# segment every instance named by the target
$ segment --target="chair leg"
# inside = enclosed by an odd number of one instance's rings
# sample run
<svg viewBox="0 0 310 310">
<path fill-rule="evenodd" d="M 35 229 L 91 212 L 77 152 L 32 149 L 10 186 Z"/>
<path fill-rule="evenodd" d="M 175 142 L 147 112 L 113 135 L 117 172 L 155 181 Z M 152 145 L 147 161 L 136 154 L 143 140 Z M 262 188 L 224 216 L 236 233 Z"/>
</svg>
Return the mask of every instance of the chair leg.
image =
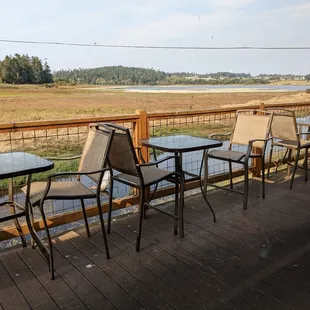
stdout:
<svg viewBox="0 0 310 310">
<path fill-rule="evenodd" d="M 185 182 L 184 175 L 181 175 L 180 188 L 180 192 L 179 209 L 179 221 L 180 237 L 184 238 L 184 218 L 183 214 L 184 208 L 184 198 L 185 186 Z"/>
<path fill-rule="evenodd" d="M 307 182 L 308 178 L 308 148 L 306 148 L 305 151 L 304 167 L 305 171 L 305 182 Z"/>
<path fill-rule="evenodd" d="M 143 217 L 146 221 L 147 217 L 147 209 L 148 207 L 145 203 L 144 206 Z M 144 195 L 146 196 L 146 192 Z"/>
<path fill-rule="evenodd" d="M 33 228 L 34 226 L 34 220 L 33 207 L 31 203 L 30 203 L 29 207 L 30 213 L 30 217 L 32 218 L 30 218 L 32 226 Z M 31 236 L 31 244 L 33 250 L 35 247 L 35 242 L 33 238 Z"/>
<path fill-rule="evenodd" d="M 110 257 L 108 243 L 106 232 L 104 224 L 103 215 L 101 204 L 100 198 L 100 194 L 99 192 L 96 198 L 97 198 L 97 204 L 99 216 L 102 232 L 103 237 L 104 239 L 104 243 L 106 252 L 106 256 L 108 260 Z"/>
<path fill-rule="evenodd" d="M 136 251 L 139 252 L 140 250 L 140 243 L 141 239 L 142 227 L 143 217 L 144 209 L 145 197 L 144 199 L 145 192 L 144 188 L 141 188 L 140 191 L 140 207 L 139 214 L 140 212 L 139 223 L 139 227 L 137 239 L 136 244 Z"/>
<path fill-rule="evenodd" d="M 204 182 L 203 191 L 205 195 L 207 195 L 208 183 L 208 176 L 209 172 L 208 163 L 208 152 L 205 150 L 203 154 L 203 158 L 201 164 L 200 174 L 199 176 L 201 180 L 201 175 L 203 164 L 203 160 L 204 162 Z"/>
<path fill-rule="evenodd" d="M 51 279 L 54 280 L 54 264 L 53 253 L 53 249 L 52 242 L 48 227 L 45 215 L 43 208 L 43 203 L 41 203 L 40 208 L 40 212 L 43 220 L 44 226 L 47 236 L 49 248 L 48 250 L 49 258 L 48 260 L 49 270 L 51 273 Z"/>
<path fill-rule="evenodd" d="M 232 176 L 233 178 L 232 173 L 232 163 L 233 162 L 229 161 L 229 169 L 230 183 L 230 189 L 233 189 L 233 179 Z"/>
<path fill-rule="evenodd" d="M 287 176 L 290 176 L 291 172 L 290 163 L 291 163 L 292 155 L 292 149 L 289 149 L 288 152 L 287 167 Z"/>
<path fill-rule="evenodd" d="M 298 146 L 297 150 L 296 157 L 294 165 L 293 172 L 291 178 L 290 186 L 289 189 L 292 189 L 295 175 L 298 163 L 300 153 L 300 149 Z"/>
<path fill-rule="evenodd" d="M 270 177 L 270 171 L 272 159 L 273 151 L 273 145 L 271 145 L 269 156 L 268 165 L 267 175 L 267 179 L 271 178 Z"/>
<path fill-rule="evenodd" d="M 110 188 L 109 203 L 108 218 L 108 222 L 107 233 L 110 234 L 111 230 L 111 222 L 112 208 L 113 192 L 113 180 L 111 177 L 110 182 Z"/>
<path fill-rule="evenodd" d="M 79 200 L 81 201 L 81 205 L 83 213 L 84 220 L 85 224 L 86 232 L 87 232 L 87 236 L 90 237 L 90 234 L 88 222 L 86 211 L 84 201 L 83 199 Z"/>
<path fill-rule="evenodd" d="M 265 199 L 265 157 L 263 154 L 261 158 L 262 175 L 262 198 Z"/>
<path fill-rule="evenodd" d="M 179 185 L 176 181 L 175 190 L 175 208 L 174 213 L 175 217 L 174 224 L 174 235 L 177 235 L 178 233 L 178 224 L 179 208 Z"/>
<path fill-rule="evenodd" d="M 244 165 L 244 194 L 243 209 L 245 210 L 247 209 L 248 199 L 248 191 L 249 185 L 248 168 L 248 162 L 245 162 Z"/>
</svg>

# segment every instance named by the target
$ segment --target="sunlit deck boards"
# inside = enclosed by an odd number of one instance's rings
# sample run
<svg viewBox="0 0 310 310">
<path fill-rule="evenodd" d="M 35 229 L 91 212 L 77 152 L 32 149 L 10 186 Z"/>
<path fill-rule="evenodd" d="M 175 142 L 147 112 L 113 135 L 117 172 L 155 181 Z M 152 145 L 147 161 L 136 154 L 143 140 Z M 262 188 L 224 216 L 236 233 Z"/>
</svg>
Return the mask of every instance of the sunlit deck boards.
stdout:
<svg viewBox="0 0 310 310">
<path fill-rule="evenodd" d="M 310 201 L 309 197 L 310 183 L 305 184 L 301 178 L 297 178 L 292 191 L 288 191 L 288 183 L 267 185 L 267 200 L 258 199 L 260 182 L 251 181 L 249 207 L 247 211 L 242 211 L 242 197 L 216 190 L 208 196 L 216 211 L 218 222 L 214 224 L 209 210 L 204 204 L 200 195 L 186 198 L 185 220 L 186 235 L 184 241 L 174 236 L 172 220 L 159 213 L 150 212 L 149 219 L 144 222 L 142 250 L 139 254 L 135 252 L 135 230 L 137 226 L 137 217 L 133 215 L 113 222 L 113 231 L 109 237 L 109 241 L 112 260 L 106 261 L 103 242 L 98 225 L 92 228 L 92 238 L 86 239 L 83 229 L 66 233 L 55 238 L 55 264 L 57 275 L 55 281 L 51 281 L 46 265 L 39 253 L 29 247 L 25 250 L 20 247 L 0 253 L 0 302 L 3 309 L 154 309 L 310 309 Z"/>
</svg>

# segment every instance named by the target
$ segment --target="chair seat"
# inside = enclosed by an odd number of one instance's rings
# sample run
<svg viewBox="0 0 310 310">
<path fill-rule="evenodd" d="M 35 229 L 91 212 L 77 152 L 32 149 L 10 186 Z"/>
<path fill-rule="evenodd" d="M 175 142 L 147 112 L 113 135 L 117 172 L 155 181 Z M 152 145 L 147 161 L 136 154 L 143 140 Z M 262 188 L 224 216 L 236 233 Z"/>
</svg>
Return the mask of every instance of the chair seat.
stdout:
<svg viewBox="0 0 310 310">
<path fill-rule="evenodd" d="M 80 182 L 78 181 L 54 181 L 56 182 L 51 182 L 51 186 L 47 195 L 46 199 L 57 199 L 61 200 L 72 199 L 80 199 L 95 198 L 96 194 L 90 189 Z M 47 182 L 35 182 L 31 184 L 30 197 L 30 201 L 32 205 L 37 205 L 42 197 L 46 188 Z M 27 189 L 27 185 L 22 188 L 22 192 L 26 193 Z"/>
<path fill-rule="evenodd" d="M 298 143 L 297 141 L 285 140 L 280 140 L 278 141 L 277 141 L 273 144 L 276 145 L 281 146 L 294 149 L 297 149 L 298 145 Z M 308 140 L 300 139 L 300 144 L 301 148 L 303 148 L 310 147 L 310 141 Z"/>
<path fill-rule="evenodd" d="M 142 166 L 141 168 L 141 172 L 143 177 L 144 183 L 144 185 L 148 185 L 155 184 L 159 179 L 163 179 L 174 173 L 173 171 L 170 171 L 158 168 L 154 166 Z M 121 179 L 129 182 L 134 184 L 138 186 L 140 186 L 140 181 L 138 177 L 126 174 L 120 173 L 122 174 L 115 175 L 115 178 Z"/>
<path fill-rule="evenodd" d="M 243 159 L 245 159 L 244 158 L 246 154 L 247 153 L 233 150 L 213 150 L 208 153 L 209 158 L 210 157 L 219 158 L 219 159 L 228 160 L 239 161 Z"/>
</svg>

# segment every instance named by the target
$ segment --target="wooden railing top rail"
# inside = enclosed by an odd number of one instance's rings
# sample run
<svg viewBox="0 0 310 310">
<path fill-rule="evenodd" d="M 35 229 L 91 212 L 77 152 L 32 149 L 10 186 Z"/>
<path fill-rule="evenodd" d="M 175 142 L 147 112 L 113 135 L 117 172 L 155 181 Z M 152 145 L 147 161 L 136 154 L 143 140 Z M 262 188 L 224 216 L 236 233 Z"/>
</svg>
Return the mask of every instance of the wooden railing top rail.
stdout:
<svg viewBox="0 0 310 310">
<path fill-rule="evenodd" d="M 134 122 L 139 120 L 139 116 L 135 114 L 130 115 L 116 115 L 84 118 L 74 119 L 45 120 L 41 121 L 31 121 L 8 123 L 0 123 L 0 132 L 24 131 L 31 130 L 51 129 L 56 128 L 62 128 L 73 127 L 86 126 L 90 123 L 107 122 Z"/>
<path fill-rule="evenodd" d="M 164 112 L 147 113 L 147 117 L 150 119 L 165 118 L 178 116 L 180 117 L 185 116 L 183 117 L 190 116 L 198 116 L 207 114 L 211 114 L 232 113 L 238 111 L 236 110 L 245 109 L 256 109 L 260 108 L 261 104 L 257 104 L 255 105 L 246 105 L 213 109 L 198 110 L 188 111 Z M 266 106 L 269 108 L 273 108 L 286 107 L 288 108 L 295 107 L 310 106 L 310 102 L 300 102 L 298 103 L 281 103 L 267 104 Z"/>
</svg>

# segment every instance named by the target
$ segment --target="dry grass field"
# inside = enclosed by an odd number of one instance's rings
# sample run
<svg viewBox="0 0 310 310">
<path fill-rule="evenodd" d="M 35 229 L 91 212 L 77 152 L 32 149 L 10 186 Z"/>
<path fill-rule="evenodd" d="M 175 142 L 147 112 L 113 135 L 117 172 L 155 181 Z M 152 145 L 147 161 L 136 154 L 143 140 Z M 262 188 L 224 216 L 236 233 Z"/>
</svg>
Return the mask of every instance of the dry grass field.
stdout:
<svg viewBox="0 0 310 310">
<path fill-rule="evenodd" d="M 310 94 L 302 93 L 274 92 L 264 92 L 202 93 L 146 93 L 124 92 L 120 90 L 110 89 L 95 91 L 91 89 L 83 89 L 76 87 L 67 87 L 49 88 L 34 86 L 10 86 L 0 85 L 0 123 L 24 121 L 60 119 L 121 114 L 128 114 L 133 113 L 138 109 L 144 109 L 150 112 L 192 110 L 199 110 L 240 105 L 263 102 L 295 102 L 310 101 Z"/>
</svg>

